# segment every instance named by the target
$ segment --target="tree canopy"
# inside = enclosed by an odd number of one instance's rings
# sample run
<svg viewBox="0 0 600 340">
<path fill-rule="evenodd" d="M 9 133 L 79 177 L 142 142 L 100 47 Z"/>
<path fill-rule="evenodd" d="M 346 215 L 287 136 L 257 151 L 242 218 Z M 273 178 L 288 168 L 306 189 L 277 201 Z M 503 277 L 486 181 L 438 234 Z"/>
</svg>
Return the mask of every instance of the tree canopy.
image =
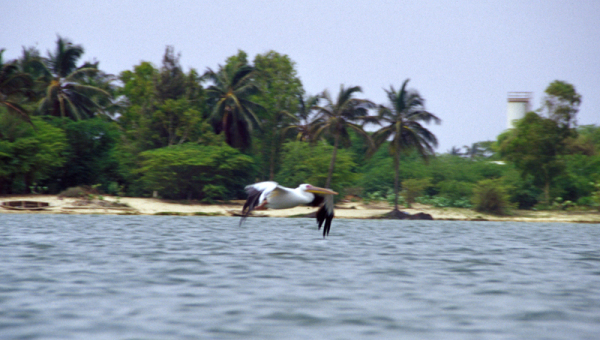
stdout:
<svg viewBox="0 0 600 340">
<path fill-rule="evenodd" d="M 0 193 L 59 192 L 71 186 L 88 185 L 107 193 L 142 196 L 158 192 L 161 197 L 178 199 L 221 200 L 245 198 L 244 185 L 273 178 L 290 187 L 304 182 L 331 187 L 349 199 L 387 199 L 394 207 L 414 201 L 441 206 L 468 207 L 484 202 L 494 194 L 504 204 L 508 194 L 510 204 L 524 208 L 594 206 L 600 181 L 600 127 L 595 125 L 577 126 L 577 115 L 582 98 L 573 85 L 563 81 L 554 81 L 546 89 L 543 104 L 494 141 L 475 141 L 461 150 L 454 146 L 447 154 L 434 153 L 438 138 L 424 125 L 441 119 L 425 109 L 425 101 L 418 91 L 407 88 L 408 78 L 398 90 L 392 86 L 386 91 L 388 103 L 375 103 L 359 96 L 362 87 L 341 84 L 334 97 L 327 88 L 316 95 L 307 95 L 291 56 L 268 50 L 251 58 L 242 50 L 229 57 L 214 70 L 208 68 L 202 75 L 194 68 L 184 69 L 180 62 L 181 53 L 166 45 L 160 66 L 144 61 L 114 76 L 103 72 L 99 61 L 85 61 L 83 46 L 59 36 L 54 49 L 43 55 L 34 47 L 24 47 L 22 56 L 14 60 L 4 60 L 0 51 Z M 368 123 L 381 125 L 375 132 L 364 128 Z"/>
<path fill-rule="evenodd" d="M 581 95 L 577 93 L 573 85 L 563 81 L 556 80 L 549 85 L 545 90 L 546 96 L 544 100 L 544 105 L 543 110 L 547 111 L 549 118 L 555 120 L 559 125 L 568 129 L 572 127 L 572 125 L 576 125 L 576 116 L 579 106 L 581 103 Z"/>
<path fill-rule="evenodd" d="M 218 133 L 224 132 L 227 144 L 244 151 L 251 146 L 251 134 L 254 128 L 260 127 L 260 119 L 256 110 L 264 109 L 252 100 L 252 96 L 260 91 L 255 81 L 256 72 L 254 68 L 246 63 L 245 58 L 235 59 L 225 66 L 219 66 L 219 71 L 207 70 L 204 77 L 214 83 L 206 89 L 209 105 L 213 108 L 210 117 L 213 125 Z"/>
<path fill-rule="evenodd" d="M 545 195 L 545 201 L 549 203 L 550 195 L 550 187 L 553 179 L 561 173 L 564 169 L 564 164 L 558 156 L 565 150 L 564 132 L 554 119 L 544 118 L 533 112 L 528 112 L 522 120 L 518 121 L 515 130 L 511 133 L 505 134 L 499 137 L 500 150 L 502 155 L 508 160 L 514 163 L 517 168 L 520 169 L 523 175 L 531 175 L 534 179 L 534 183 L 543 188 Z"/>
<path fill-rule="evenodd" d="M 56 50 L 43 60 L 43 74 L 40 78 L 46 88 L 44 97 L 40 100 L 38 110 L 43 114 L 62 117 L 69 117 L 76 120 L 92 117 L 96 114 L 103 113 L 103 107 L 98 103 L 111 94 L 99 87 L 84 83 L 87 77 L 97 76 L 100 71 L 97 64 L 86 63 L 80 66 L 75 65 L 85 50 L 81 45 L 74 45 L 67 39 L 58 36 L 56 44 Z"/>
</svg>

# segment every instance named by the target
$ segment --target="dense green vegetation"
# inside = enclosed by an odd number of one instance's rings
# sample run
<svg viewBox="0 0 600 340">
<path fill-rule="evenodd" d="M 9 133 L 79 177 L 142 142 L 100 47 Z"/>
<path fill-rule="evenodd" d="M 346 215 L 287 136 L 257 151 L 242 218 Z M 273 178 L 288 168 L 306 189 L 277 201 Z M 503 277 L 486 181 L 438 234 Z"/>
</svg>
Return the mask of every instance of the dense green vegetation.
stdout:
<svg viewBox="0 0 600 340">
<path fill-rule="evenodd" d="M 511 129 L 501 134 L 496 141 L 481 141 L 462 148 L 454 147 L 445 154 L 434 154 L 437 139 L 427 128 L 427 124 L 440 122 L 444 112 L 426 112 L 424 100 L 417 91 L 407 88 L 408 80 L 385 91 L 390 102 L 378 104 L 360 96 L 361 87 L 341 85 L 334 97 L 327 89 L 316 95 L 306 95 L 292 59 L 273 51 L 257 55 L 251 62 L 243 50 L 230 57 L 215 70 L 183 70 L 173 47 L 167 47 L 160 67 L 145 61 L 115 76 L 102 72 L 98 62 L 80 62 L 85 48 L 59 36 L 55 50 L 43 56 L 34 48 L 24 48 L 22 57 L 5 62 L 0 52 L 0 194 L 41 193 L 58 193 L 71 187 L 90 186 L 115 195 L 149 196 L 156 192 L 164 198 L 210 201 L 244 198 L 244 186 L 255 181 L 276 180 L 287 186 L 295 186 L 304 182 L 330 187 L 348 196 L 373 200 L 386 200 L 394 207 L 420 202 L 442 207 L 465 207 L 501 214 L 508 213 L 513 207 L 567 209 L 600 207 L 600 126 L 577 126 L 577 112 L 582 99 L 571 84 L 557 80 L 548 86 L 542 108 L 528 114 Z M 373 133 L 363 130 L 366 123 L 375 124 Z"/>
</svg>

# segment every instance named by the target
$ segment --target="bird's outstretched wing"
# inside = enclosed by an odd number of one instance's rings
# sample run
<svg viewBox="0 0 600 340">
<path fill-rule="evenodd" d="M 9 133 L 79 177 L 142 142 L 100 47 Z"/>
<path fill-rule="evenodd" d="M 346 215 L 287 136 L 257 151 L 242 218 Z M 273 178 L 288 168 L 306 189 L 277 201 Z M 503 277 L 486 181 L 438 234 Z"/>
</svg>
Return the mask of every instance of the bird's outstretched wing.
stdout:
<svg viewBox="0 0 600 340">
<path fill-rule="evenodd" d="M 255 208 L 261 204 L 269 195 L 276 193 L 283 188 L 277 182 L 269 181 L 261 182 L 249 185 L 245 187 L 248 197 L 242 208 L 242 217 L 240 221 L 240 227 L 243 222 Z"/>
<path fill-rule="evenodd" d="M 323 225 L 323 237 L 328 236 L 331 226 L 332 219 L 334 218 L 334 203 L 332 195 L 323 195 L 323 203 L 317 212 L 316 216 L 318 225 L 318 229 L 319 231 Z"/>
</svg>

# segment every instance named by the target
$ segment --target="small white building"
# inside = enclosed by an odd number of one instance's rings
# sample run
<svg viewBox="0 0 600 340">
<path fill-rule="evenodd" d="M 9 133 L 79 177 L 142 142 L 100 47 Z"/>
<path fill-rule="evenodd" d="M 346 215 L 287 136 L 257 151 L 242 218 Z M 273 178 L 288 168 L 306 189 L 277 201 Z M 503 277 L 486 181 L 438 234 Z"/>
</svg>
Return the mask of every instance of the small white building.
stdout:
<svg viewBox="0 0 600 340">
<path fill-rule="evenodd" d="M 514 121 L 520 119 L 524 117 L 526 113 L 530 111 L 530 104 L 532 96 L 532 92 L 508 92 L 507 119 L 507 129 L 514 128 Z"/>
</svg>

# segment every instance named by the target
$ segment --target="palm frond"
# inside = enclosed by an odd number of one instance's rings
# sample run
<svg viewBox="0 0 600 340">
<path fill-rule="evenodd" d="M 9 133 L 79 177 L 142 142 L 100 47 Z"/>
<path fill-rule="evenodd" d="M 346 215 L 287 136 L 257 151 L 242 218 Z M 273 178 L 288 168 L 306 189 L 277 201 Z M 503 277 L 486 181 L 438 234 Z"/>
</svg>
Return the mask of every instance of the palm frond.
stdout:
<svg viewBox="0 0 600 340">
<path fill-rule="evenodd" d="M 51 66 L 53 72 L 63 78 L 70 74 L 76 67 L 77 60 L 83 55 L 84 51 L 83 47 L 80 45 L 74 45 L 67 39 L 59 36 L 56 43 L 56 49 L 54 53 L 55 54 L 49 53 L 49 58 L 48 60 Z"/>
<path fill-rule="evenodd" d="M 63 78 L 67 81 L 76 81 L 81 80 L 83 76 L 93 76 L 99 73 L 101 71 L 100 70 L 96 68 L 86 67 L 84 68 L 79 68 L 70 73 Z"/>
<path fill-rule="evenodd" d="M 27 111 L 21 106 L 17 103 L 16 103 L 9 101 L 1 101 L 0 104 L 5 105 L 7 108 L 9 113 L 15 115 L 16 115 L 30 124 L 32 124 L 31 120 Z"/>
<path fill-rule="evenodd" d="M 437 146 L 437 139 L 434 134 L 420 124 L 420 122 L 428 123 L 432 121 L 438 123 L 442 122 L 438 117 L 424 109 L 424 99 L 420 96 L 418 92 L 406 89 L 409 79 L 406 79 L 399 90 L 397 92 L 392 85 L 389 90 L 385 90 L 391 105 L 389 107 L 381 105 L 378 108 L 378 118 L 387 124 L 373 134 L 374 141 L 379 145 L 385 141 L 391 139 L 390 147 L 390 151 L 397 153 L 407 150 L 415 150 L 424 157 L 434 154 L 433 148 Z"/>
</svg>

